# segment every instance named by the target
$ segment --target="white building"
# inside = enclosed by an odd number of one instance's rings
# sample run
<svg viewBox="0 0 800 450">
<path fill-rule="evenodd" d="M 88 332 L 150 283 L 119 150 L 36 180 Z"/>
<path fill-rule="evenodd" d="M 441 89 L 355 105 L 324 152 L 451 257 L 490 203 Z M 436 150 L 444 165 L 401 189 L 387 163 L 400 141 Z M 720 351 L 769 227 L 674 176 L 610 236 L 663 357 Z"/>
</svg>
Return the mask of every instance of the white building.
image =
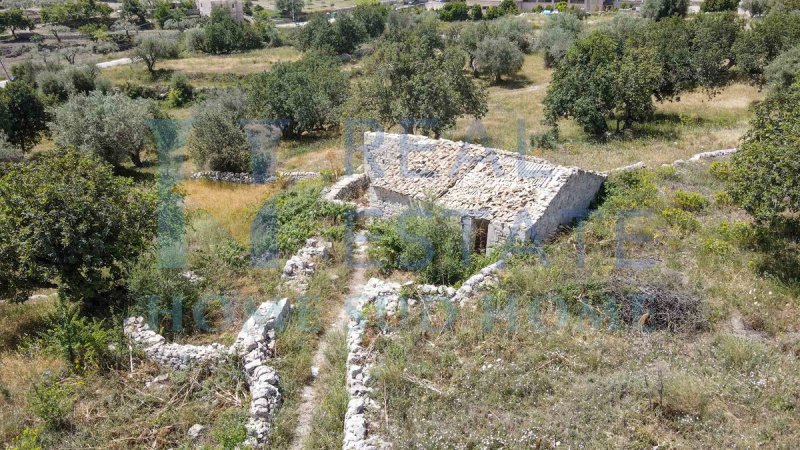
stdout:
<svg viewBox="0 0 800 450">
<path fill-rule="evenodd" d="M 223 8 L 229 11 L 231 16 L 238 21 L 242 21 L 244 17 L 242 5 L 242 1 L 238 0 L 197 0 L 197 5 L 200 15 L 204 17 L 210 16 L 213 9 L 216 8 Z"/>
</svg>

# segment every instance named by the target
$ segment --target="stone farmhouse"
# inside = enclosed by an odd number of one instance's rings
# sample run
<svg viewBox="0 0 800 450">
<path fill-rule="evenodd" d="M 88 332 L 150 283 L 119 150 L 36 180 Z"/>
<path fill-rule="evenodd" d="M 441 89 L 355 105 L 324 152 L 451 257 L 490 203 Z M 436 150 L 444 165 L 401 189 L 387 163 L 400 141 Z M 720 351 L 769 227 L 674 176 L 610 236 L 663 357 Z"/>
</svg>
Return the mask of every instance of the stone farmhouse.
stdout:
<svg viewBox="0 0 800 450">
<path fill-rule="evenodd" d="M 543 241 L 551 238 L 561 226 L 568 225 L 578 218 L 585 216 L 607 175 L 571 167 L 558 166 L 540 158 L 472 144 L 413 135 L 366 132 L 363 150 L 367 193 L 370 207 L 391 215 L 416 202 L 427 200 L 435 202 L 460 218 L 465 238 L 473 239 L 473 249 L 480 252 L 511 240 L 518 241 Z"/>
<path fill-rule="evenodd" d="M 231 17 L 238 21 L 242 21 L 244 17 L 242 1 L 238 0 L 197 0 L 197 7 L 199 12 L 202 17 L 206 17 L 210 16 L 213 9 L 216 8 L 224 8 L 230 12 Z"/>
</svg>

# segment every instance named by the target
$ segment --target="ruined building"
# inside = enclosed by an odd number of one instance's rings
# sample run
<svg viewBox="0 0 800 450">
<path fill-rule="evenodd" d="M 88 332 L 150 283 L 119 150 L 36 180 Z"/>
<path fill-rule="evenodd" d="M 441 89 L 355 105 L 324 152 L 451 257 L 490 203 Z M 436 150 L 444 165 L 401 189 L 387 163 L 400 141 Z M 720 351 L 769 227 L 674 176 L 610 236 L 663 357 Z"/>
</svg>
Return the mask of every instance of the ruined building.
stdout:
<svg viewBox="0 0 800 450">
<path fill-rule="evenodd" d="M 510 239 L 520 241 L 542 241 L 551 238 L 561 225 L 568 225 L 578 218 L 585 216 L 607 175 L 572 167 L 559 166 L 539 158 L 462 142 L 428 138 L 424 136 L 367 132 L 365 136 L 363 149 L 370 207 L 391 214 L 416 201 L 429 200 L 440 205 L 461 219 L 466 235 L 474 240 L 474 249 L 480 251 L 506 242 Z"/>
</svg>

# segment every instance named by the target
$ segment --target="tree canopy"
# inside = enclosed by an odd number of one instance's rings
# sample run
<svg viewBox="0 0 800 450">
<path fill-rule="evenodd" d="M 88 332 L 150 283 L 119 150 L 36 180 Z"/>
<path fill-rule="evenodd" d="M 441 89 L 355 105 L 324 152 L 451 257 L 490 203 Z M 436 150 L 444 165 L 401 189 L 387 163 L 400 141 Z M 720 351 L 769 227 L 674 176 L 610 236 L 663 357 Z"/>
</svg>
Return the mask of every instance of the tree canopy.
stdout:
<svg viewBox="0 0 800 450">
<path fill-rule="evenodd" d="M 765 224 L 784 222 L 800 223 L 800 84 L 796 83 L 788 89 L 773 93 L 755 107 L 749 130 L 732 158 L 729 180 L 729 191 L 734 201 L 751 214 L 758 221 Z"/>
<path fill-rule="evenodd" d="M 141 165 L 141 152 L 154 144 L 149 121 L 162 117 L 156 106 L 150 102 L 142 99 L 134 100 L 122 94 L 104 95 L 99 92 L 93 92 L 88 95 L 75 95 L 55 111 L 55 118 L 51 126 L 54 140 L 58 146 L 71 147 L 96 155 L 112 165 L 118 166 L 130 160 L 137 166 Z"/>
<path fill-rule="evenodd" d="M 248 83 L 249 98 L 252 115 L 260 120 L 264 119 L 277 122 L 285 136 L 296 136 L 302 133 L 335 128 L 339 124 L 342 106 L 348 97 L 349 85 L 347 75 L 340 70 L 340 66 L 334 57 L 316 54 L 308 54 L 300 61 L 275 64 L 271 71 L 253 76 Z"/>
<path fill-rule="evenodd" d="M 750 82 L 757 85 L 763 85 L 765 81 L 764 70 L 778 55 L 792 47 L 800 44 L 800 11 L 792 11 L 788 12 L 772 12 L 762 19 L 752 21 L 750 29 L 740 33 L 734 45 L 734 52 L 737 71 Z"/>
<path fill-rule="evenodd" d="M 105 306 L 102 297 L 121 284 L 131 265 L 154 236 L 156 230 L 155 209 L 156 199 L 154 193 L 136 188 L 131 181 L 114 175 L 112 167 L 97 157 L 80 151 L 69 150 L 51 152 L 32 161 L 13 165 L 0 179 L 0 274 L 0 295 L 24 301 L 33 289 L 55 283 L 66 298 L 83 301 L 89 307 Z"/>
<path fill-rule="evenodd" d="M 689 0 L 645 0 L 642 6 L 641 12 L 644 17 L 656 20 L 658 20 L 669 17 L 685 17 L 688 12 Z"/>
<path fill-rule="evenodd" d="M 494 78 L 496 82 L 500 81 L 502 75 L 510 75 L 520 70 L 523 64 L 523 54 L 516 44 L 503 37 L 485 39 L 478 44 L 475 54 L 475 62 L 478 70 L 490 73 Z"/>
<path fill-rule="evenodd" d="M 0 89 L 0 127 L 5 133 L 9 142 L 19 148 L 23 153 L 27 151 L 40 140 L 41 134 L 46 128 L 47 116 L 44 105 L 34 87 L 23 81 L 14 81 L 7 84 L 5 88 Z"/>
<path fill-rule="evenodd" d="M 413 31 L 399 30 L 390 38 L 382 39 L 375 52 L 365 64 L 363 77 L 359 82 L 349 108 L 352 117 L 377 119 L 386 129 L 399 124 L 407 134 L 419 131 L 437 136 L 444 130 L 453 127 L 458 116 L 471 115 L 480 119 L 487 111 L 485 89 L 464 73 L 463 68 L 466 54 L 453 46 L 445 48 L 436 28 L 435 22 L 423 22 Z"/>
</svg>

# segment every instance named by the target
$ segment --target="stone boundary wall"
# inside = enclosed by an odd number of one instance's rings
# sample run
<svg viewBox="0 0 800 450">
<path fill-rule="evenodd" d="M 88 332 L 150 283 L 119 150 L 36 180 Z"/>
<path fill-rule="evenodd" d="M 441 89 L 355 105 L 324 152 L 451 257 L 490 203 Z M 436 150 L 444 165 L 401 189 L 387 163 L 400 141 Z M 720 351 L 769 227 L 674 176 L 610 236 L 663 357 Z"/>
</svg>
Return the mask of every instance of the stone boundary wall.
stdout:
<svg viewBox="0 0 800 450">
<path fill-rule="evenodd" d="M 212 181 L 220 181 L 243 184 L 255 184 L 256 182 L 252 174 L 248 173 L 220 172 L 218 171 L 202 171 L 191 174 L 190 179 L 194 180 L 199 179 L 204 179 Z M 316 172 L 280 172 L 276 175 L 270 175 L 262 182 L 265 184 L 276 182 L 280 177 L 286 178 L 292 181 L 297 181 L 315 178 L 319 178 L 320 174 Z"/>
<path fill-rule="evenodd" d="M 371 278 L 367 283 L 353 305 L 348 305 L 351 311 L 347 337 L 346 385 L 349 397 L 344 426 L 343 450 L 374 450 L 391 448 L 390 444 L 383 442 L 376 436 L 369 436 L 369 424 L 367 420 L 367 410 L 381 407 L 371 397 L 372 389 L 368 385 L 370 379 L 369 372 L 375 362 L 369 348 L 363 346 L 364 331 L 369 323 L 363 315 L 364 308 L 370 304 L 375 304 L 378 310 L 383 312 L 388 319 L 396 315 L 400 308 L 400 284 Z M 485 267 L 465 281 L 458 290 L 450 286 L 418 285 L 417 289 L 423 296 L 436 297 L 448 299 L 457 307 L 462 307 L 481 290 L 498 284 L 498 272 L 505 268 L 505 260 L 502 259 Z M 416 301 L 409 299 L 409 307 L 415 306 Z"/>
<path fill-rule="evenodd" d="M 690 162 L 694 162 L 712 159 L 718 159 L 727 157 L 732 155 L 737 152 L 737 148 L 730 148 L 698 153 L 691 156 L 688 160 L 678 159 L 671 163 L 662 164 L 662 167 L 675 166 L 681 165 Z M 643 169 L 647 167 L 644 162 L 640 161 L 635 163 L 613 169 L 609 172 L 623 172 L 641 169 Z"/>
<path fill-rule="evenodd" d="M 195 365 L 214 363 L 229 353 L 225 346 L 216 343 L 202 346 L 167 343 L 165 338 L 151 329 L 143 317 L 131 317 L 124 320 L 124 334 L 131 342 L 142 348 L 147 358 L 159 364 L 177 370 L 186 370 Z"/>
<path fill-rule="evenodd" d="M 369 185 L 369 177 L 365 174 L 350 174 L 342 177 L 328 189 L 324 196 L 325 199 L 334 203 L 343 203 L 352 202 L 361 196 L 367 189 Z"/>
<path fill-rule="evenodd" d="M 279 378 L 276 370 L 265 363 L 275 355 L 275 334 L 277 329 L 288 320 L 291 311 L 288 301 L 285 297 L 277 302 L 263 302 L 244 324 L 231 348 L 241 359 L 252 398 L 249 410 L 250 417 L 246 425 L 248 438 L 245 443 L 255 448 L 265 446 L 269 437 L 273 420 L 282 402 L 282 398 L 279 388 Z"/>
<path fill-rule="evenodd" d="M 326 258 L 329 256 L 332 243 L 318 238 L 309 238 L 301 249 L 286 262 L 281 277 L 285 284 L 301 292 L 305 292 L 309 279 L 316 269 L 316 261 Z"/>
</svg>

